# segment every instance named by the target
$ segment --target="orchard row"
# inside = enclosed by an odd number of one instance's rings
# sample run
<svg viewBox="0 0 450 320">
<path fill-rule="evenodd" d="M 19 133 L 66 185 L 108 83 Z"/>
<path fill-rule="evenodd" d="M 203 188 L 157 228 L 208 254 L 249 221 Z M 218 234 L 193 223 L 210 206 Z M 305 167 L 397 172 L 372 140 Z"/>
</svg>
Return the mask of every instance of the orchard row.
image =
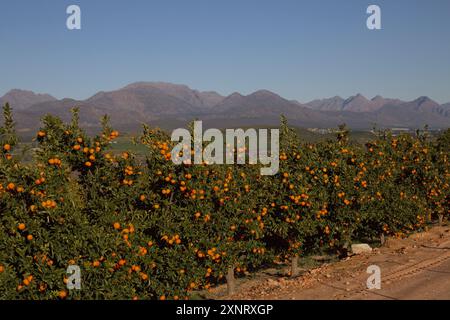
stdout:
<svg viewBox="0 0 450 320">
<path fill-rule="evenodd" d="M 144 126 L 139 142 L 149 148 L 145 160 L 127 152 L 116 154 L 107 149 L 119 133 L 110 127 L 107 117 L 102 118 L 103 132 L 95 137 L 88 137 L 78 125 L 78 112 L 74 109 L 72 122 L 66 123 L 53 116 L 46 116 L 36 137 L 37 145 L 32 163 L 23 163 L 13 152 L 18 143 L 15 133 L 11 109 L 6 104 L 0 136 L 0 299 L 188 299 L 194 291 L 208 289 L 227 280 L 232 290 L 235 275 L 242 276 L 273 263 L 292 263 L 295 276 L 298 257 L 319 253 L 337 253 L 344 257 L 352 242 L 376 240 L 387 235 L 401 237 L 426 227 L 432 221 L 445 219 L 449 213 L 449 130 L 437 140 L 429 139 L 426 132 L 395 137 L 385 131 L 363 146 L 348 142 L 348 132 L 342 126 L 335 140 L 314 144 L 302 142 L 282 117 L 280 128 L 280 155 L 279 173 L 273 176 L 261 176 L 259 165 L 175 165 L 171 160 L 172 141 L 165 132 Z M 67 290 L 69 265 L 78 265 L 81 271 L 81 290 Z"/>
</svg>

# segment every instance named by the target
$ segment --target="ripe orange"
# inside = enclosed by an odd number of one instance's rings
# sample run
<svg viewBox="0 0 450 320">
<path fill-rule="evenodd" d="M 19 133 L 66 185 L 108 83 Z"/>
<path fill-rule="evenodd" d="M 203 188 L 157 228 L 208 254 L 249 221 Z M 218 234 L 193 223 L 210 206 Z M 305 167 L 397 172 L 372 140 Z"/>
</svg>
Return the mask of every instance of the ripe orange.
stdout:
<svg viewBox="0 0 450 320">
<path fill-rule="evenodd" d="M 9 144 L 5 144 L 3 148 L 4 148 L 5 151 L 10 151 L 11 147 Z"/>
<path fill-rule="evenodd" d="M 141 268 L 139 266 L 135 265 L 133 265 L 132 268 L 132 270 L 136 272 L 140 272 L 141 270 Z"/>
<path fill-rule="evenodd" d="M 28 242 L 29 241 L 33 240 L 33 237 L 30 233 L 27 237 Z"/>
<path fill-rule="evenodd" d="M 37 137 L 45 137 L 46 135 L 47 134 L 43 131 L 39 131 L 37 135 L 39 136 Z"/>
<path fill-rule="evenodd" d="M 86 167 L 91 167 L 92 165 L 93 164 L 89 161 L 86 161 L 85 164 Z"/>
<path fill-rule="evenodd" d="M 113 224 L 114 229 L 118 230 L 119 228 L 120 230 L 120 223 L 116 222 Z"/>
<path fill-rule="evenodd" d="M 18 229 L 22 231 L 26 228 L 26 225 L 24 223 L 20 223 L 18 226 Z"/>
<path fill-rule="evenodd" d="M 63 290 L 64 291 L 60 291 L 58 295 L 60 297 L 58 298 L 65 299 L 67 296 L 67 292 Z"/>
</svg>

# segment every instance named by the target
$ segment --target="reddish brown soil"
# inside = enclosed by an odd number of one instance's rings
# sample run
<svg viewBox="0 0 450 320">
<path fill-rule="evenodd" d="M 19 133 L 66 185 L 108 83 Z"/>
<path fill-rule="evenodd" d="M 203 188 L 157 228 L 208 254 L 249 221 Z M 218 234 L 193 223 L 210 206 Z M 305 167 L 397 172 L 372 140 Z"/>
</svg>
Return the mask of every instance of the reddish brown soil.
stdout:
<svg viewBox="0 0 450 320">
<path fill-rule="evenodd" d="M 324 264 L 316 268 L 305 270 L 301 276 L 294 278 L 272 275 L 263 272 L 257 275 L 253 279 L 239 281 L 236 295 L 229 296 L 225 295 L 225 286 L 218 287 L 208 294 L 211 298 L 222 299 L 271 299 L 296 300 L 323 299 L 327 300 L 344 299 L 450 299 L 450 226 L 432 228 L 426 232 L 416 234 L 406 239 L 395 239 L 389 238 L 383 247 L 374 249 L 372 253 L 361 255 L 355 255 L 334 263 Z M 366 283 L 368 276 L 367 267 L 371 265 L 378 265 L 381 269 L 381 289 L 367 289 Z"/>
</svg>

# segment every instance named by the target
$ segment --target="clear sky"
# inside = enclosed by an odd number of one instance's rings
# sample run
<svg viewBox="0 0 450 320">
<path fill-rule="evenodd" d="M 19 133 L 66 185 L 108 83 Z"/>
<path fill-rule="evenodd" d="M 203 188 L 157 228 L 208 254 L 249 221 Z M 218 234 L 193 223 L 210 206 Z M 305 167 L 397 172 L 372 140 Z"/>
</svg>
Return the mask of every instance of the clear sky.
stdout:
<svg viewBox="0 0 450 320">
<path fill-rule="evenodd" d="M 442 103 L 450 101 L 450 0 L 313 0 L 127 0 L 0 0 L 0 96 L 13 88 L 18 88 L 49 93 L 59 98 L 68 97 L 84 99 L 101 90 L 114 90 L 134 81 L 162 81 L 185 84 L 200 90 L 215 90 L 222 94 L 229 94 L 235 91 L 247 94 L 259 89 L 268 89 L 288 98 L 305 102 L 315 98 L 339 95 L 345 97 L 359 92 L 370 98 L 378 94 L 410 100 L 425 94 Z M 71 4 L 80 5 L 82 14 L 82 30 L 70 31 L 66 28 L 66 7 Z M 382 11 L 382 30 L 371 31 L 366 28 L 366 10 L 369 4 L 378 4 Z"/>
</svg>

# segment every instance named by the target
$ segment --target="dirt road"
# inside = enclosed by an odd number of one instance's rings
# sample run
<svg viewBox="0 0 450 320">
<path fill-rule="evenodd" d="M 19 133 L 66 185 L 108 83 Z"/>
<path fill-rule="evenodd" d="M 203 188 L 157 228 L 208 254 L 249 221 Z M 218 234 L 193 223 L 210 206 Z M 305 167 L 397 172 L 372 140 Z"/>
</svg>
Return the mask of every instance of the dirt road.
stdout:
<svg viewBox="0 0 450 320">
<path fill-rule="evenodd" d="M 322 299 L 329 300 L 352 299 L 443 299 L 450 300 L 450 226 L 433 228 L 429 231 L 414 235 L 406 239 L 388 239 L 386 245 L 380 248 L 374 249 L 372 253 L 361 255 L 356 255 L 340 261 L 323 265 L 315 269 L 307 270 L 300 276 L 294 279 L 287 277 L 261 275 L 252 280 L 241 282 L 238 294 L 231 296 L 224 296 L 220 299 L 272 299 L 297 300 Z M 367 289 L 367 278 L 371 275 L 367 273 L 367 268 L 372 265 L 379 266 L 381 271 L 381 289 Z"/>
</svg>

